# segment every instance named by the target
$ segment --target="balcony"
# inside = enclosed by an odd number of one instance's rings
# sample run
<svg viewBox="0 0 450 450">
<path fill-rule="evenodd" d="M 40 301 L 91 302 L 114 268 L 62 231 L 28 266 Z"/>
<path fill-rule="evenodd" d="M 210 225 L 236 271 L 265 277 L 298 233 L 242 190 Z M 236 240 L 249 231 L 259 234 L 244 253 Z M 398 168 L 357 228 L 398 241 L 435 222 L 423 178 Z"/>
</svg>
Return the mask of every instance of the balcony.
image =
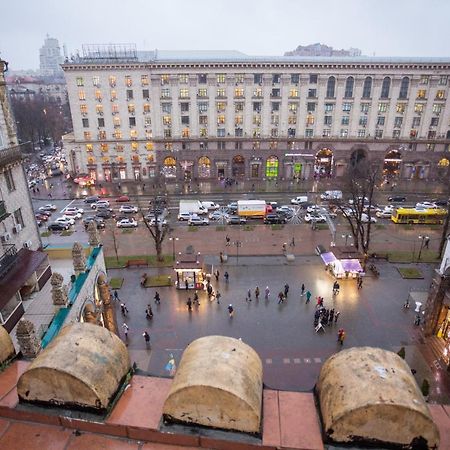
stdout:
<svg viewBox="0 0 450 450">
<path fill-rule="evenodd" d="M 0 150 L 0 167 L 3 167 L 9 164 L 11 164 L 15 162 L 20 162 L 22 158 L 21 149 L 21 145 L 17 145 L 4 149 Z"/>
<path fill-rule="evenodd" d="M 12 268 L 15 263 L 17 259 L 17 251 L 15 246 L 13 245 L 4 245 L 5 250 L 4 254 L 0 257 L 0 278 L 1 278 Z"/>
<path fill-rule="evenodd" d="M 5 201 L 4 203 L 4 201 L 0 201 L 0 222 L 4 220 L 5 219 L 11 215 L 6 211 Z"/>
</svg>

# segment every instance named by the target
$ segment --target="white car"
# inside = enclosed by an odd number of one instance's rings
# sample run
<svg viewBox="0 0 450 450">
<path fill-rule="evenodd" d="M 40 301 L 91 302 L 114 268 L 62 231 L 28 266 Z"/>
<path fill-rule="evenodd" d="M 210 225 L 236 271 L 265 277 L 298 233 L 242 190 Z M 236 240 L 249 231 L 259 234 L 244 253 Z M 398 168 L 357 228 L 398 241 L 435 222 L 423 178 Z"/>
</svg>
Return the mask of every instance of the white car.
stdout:
<svg viewBox="0 0 450 450">
<path fill-rule="evenodd" d="M 209 225 L 209 219 L 197 216 L 191 216 L 191 217 L 188 222 L 188 225 L 193 226 L 202 226 Z"/>
<path fill-rule="evenodd" d="M 190 213 L 179 213 L 178 216 L 178 220 L 181 221 L 189 221 L 189 219 L 194 215 Z"/>
<path fill-rule="evenodd" d="M 62 211 L 66 214 L 69 213 L 75 213 L 84 214 L 84 209 L 75 207 L 67 207 Z"/>
<path fill-rule="evenodd" d="M 130 205 L 122 205 L 119 210 L 120 213 L 136 213 L 138 212 L 138 208 L 136 206 Z"/>
<path fill-rule="evenodd" d="M 279 207 L 278 206 L 277 211 L 276 209 L 277 213 L 293 214 L 294 213 L 294 209 L 291 207 L 287 205 L 283 205 Z"/>
<path fill-rule="evenodd" d="M 57 209 L 56 205 L 52 204 L 47 204 L 39 208 L 39 211 L 43 212 L 48 211 L 55 211 Z"/>
<path fill-rule="evenodd" d="M 416 203 L 415 208 L 418 209 L 437 209 L 439 208 L 436 204 L 432 202 L 425 201 L 423 202 Z"/>
<path fill-rule="evenodd" d="M 110 205 L 109 201 L 105 200 L 98 200 L 100 201 L 91 204 L 91 208 L 93 209 L 100 208 L 106 208 L 110 206 Z"/>
<path fill-rule="evenodd" d="M 299 205 L 308 201 L 308 197 L 306 196 L 299 196 L 292 199 L 291 200 L 291 204 L 295 205 Z"/>
<path fill-rule="evenodd" d="M 62 216 L 53 221 L 59 223 L 70 226 L 75 224 L 75 220 L 72 218 L 66 216 Z"/>
<path fill-rule="evenodd" d="M 82 215 L 79 213 L 75 211 L 66 211 L 68 210 L 64 211 L 64 215 L 65 217 L 69 217 L 77 220 L 82 218 Z"/>
<path fill-rule="evenodd" d="M 136 220 L 132 218 L 126 218 L 119 220 L 116 224 L 117 228 L 134 228 L 138 227 L 138 224 Z"/>
<path fill-rule="evenodd" d="M 228 214 L 220 211 L 215 211 L 209 214 L 209 219 L 212 220 L 219 220 L 224 219 L 225 221 L 228 217 Z"/>
<path fill-rule="evenodd" d="M 322 223 L 326 222 L 326 217 L 320 214 L 313 214 L 307 213 L 304 218 L 305 222 L 307 222 L 308 223 L 313 221 L 317 223 Z"/>
<path fill-rule="evenodd" d="M 164 219 L 160 217 L 159 216 L 157 220 L 156 221 L 155 217 L 154 217 L 149 220 L 149 225 L 151 226 L 155 226 L 157 222 L 159 226 L 167 226 L 167 220 Z"/>
<path fill-rule="evenodd" d="M 364 223 L 368 223 L 369 221 L 369 216 L 367 214 L 363 213 L 361 216 L 361 222 Z M 375 217 L 371 216 L 370 218 L 370 222 L 373 223 L 377 223 L 377 219 Z"/>
<path fill-rule="evenodd" d="M 216 210 L 220 208 L 220 205 L 214 202 L 210 201 L 201 201 L 202 205 L 209 210 Z"/>
<path fill-rule="evenodd" d="M 312 205 L 308 207 L 307 208 L 307 213 L 320 213 L 324 211 L 324 208 L 321 206 L 316 205 Z"/>
<path fill-rule="evenodd" d="M 391 211 L 384 209 L 380 211 L 378 211 L 376 212 L 376 216 L 379 218 L 391 218 L 392 214 L 392 211 Z"/>
</svg>

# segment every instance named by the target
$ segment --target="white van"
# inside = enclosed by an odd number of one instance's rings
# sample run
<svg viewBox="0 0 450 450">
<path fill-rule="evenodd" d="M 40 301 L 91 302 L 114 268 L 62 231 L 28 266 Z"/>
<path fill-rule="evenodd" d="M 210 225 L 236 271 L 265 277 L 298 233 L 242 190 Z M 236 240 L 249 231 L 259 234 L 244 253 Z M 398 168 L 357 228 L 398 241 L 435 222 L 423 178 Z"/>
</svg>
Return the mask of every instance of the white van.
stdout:
<svg viewBox="0 0 450 450">
<path fill-rule="evenodd" d="M 214 202 L 210 201 L 201 201 L 201 204 L 208 210 L 216 210 L 220 208 L 220 205 Z"/>
<path fill-rule="evenodd" d="M 331 191 L 326 191 L 322 194 L 320 196 L 321 199 L 324 200 L 341 200 L 343 197 L 342 191 L 338 190 L 329 190 Z"/>
</svg>

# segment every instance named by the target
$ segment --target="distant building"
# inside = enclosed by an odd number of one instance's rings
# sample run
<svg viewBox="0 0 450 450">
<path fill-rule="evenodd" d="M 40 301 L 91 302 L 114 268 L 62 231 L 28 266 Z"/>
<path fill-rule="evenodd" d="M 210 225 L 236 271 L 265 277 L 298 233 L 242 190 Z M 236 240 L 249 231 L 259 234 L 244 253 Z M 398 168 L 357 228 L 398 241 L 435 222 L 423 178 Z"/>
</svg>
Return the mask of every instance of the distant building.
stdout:
<svg viewBox="0 0 450 450">
<path fill-rule="evenodd" d="M 37 250 L 42 246 L 30 198 L 27 180 L 22 165 L 22 146 L 18 144 L 14 122 L 5 89 L 4 73 L 7 67 L 7 63 L 0 59 L 0 323 L 9 331 L 13 328 L 24 312 L 22 302 L 23 296 L 40 289 L 50 275 L 47 255 Z"/>
<path fill-rule="evenodd" d="M 351 48 L 347 50 L 341 49 L 339 50 L 327 45 L 318 43 L 308 45 L 304 46 L 300 45 L 294 50 L 285 53 L 285 56 L 299 56 L 316 57 L 320 56 L 339 57 L 350 57 L 361 56 L 362 54 L 361 50 L 356 48 Z"/>
<path fill-rule="evenodd" d="M 60 73 L 61 69 L 60 65 L 63 61 L 63 58 L 61 54 L 61 49 L 60 49 L 58 40 L 56 38 L 52 38 L 47 34 L 44 44 L 40 49 L 39 53 L 40 59 L 40 71 L 42 75 L 54 75 Z"/>
<path fill-rule="evenodd" d="M 48 76 L 44 77 L 40 76 L 17 76 L 15 75 L 6 77 L 6 82 L 9 96 L 13 99 L 20 100 L 30 100 L 40 96 L 51 102 L 54 102 L 61 105 L 68 103 L 66 83 L 63 77 Z"/>
</svg>

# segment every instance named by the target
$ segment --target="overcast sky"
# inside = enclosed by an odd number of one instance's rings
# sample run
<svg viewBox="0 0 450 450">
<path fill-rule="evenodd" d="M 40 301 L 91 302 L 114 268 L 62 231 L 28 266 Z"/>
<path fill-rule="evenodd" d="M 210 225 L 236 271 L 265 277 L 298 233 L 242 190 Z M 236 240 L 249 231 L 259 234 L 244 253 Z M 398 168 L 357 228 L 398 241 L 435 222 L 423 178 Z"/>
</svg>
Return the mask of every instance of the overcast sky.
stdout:
<svg viewBox="0 0 450 450">
<path fill-rule="evenodd" d="M 81 48 L 82 43 L 136 43 L 139 50 L 232 49 L 255 55 L 281 55 L 297 46 L 320 42 L 338 48 L 359 47 L 365 55 L 390 56 L 449 56 L 450 40 L 450 0 L 158 0 L 31 0 L 5 1 L 0 4 L 0 56 L 10 62 L 11 69 L 37 69 L 39 65 L 39 50 L 47 33 L 58 39 L 61 46 L 66 43 L 69 53 Z"/>
</svg>

